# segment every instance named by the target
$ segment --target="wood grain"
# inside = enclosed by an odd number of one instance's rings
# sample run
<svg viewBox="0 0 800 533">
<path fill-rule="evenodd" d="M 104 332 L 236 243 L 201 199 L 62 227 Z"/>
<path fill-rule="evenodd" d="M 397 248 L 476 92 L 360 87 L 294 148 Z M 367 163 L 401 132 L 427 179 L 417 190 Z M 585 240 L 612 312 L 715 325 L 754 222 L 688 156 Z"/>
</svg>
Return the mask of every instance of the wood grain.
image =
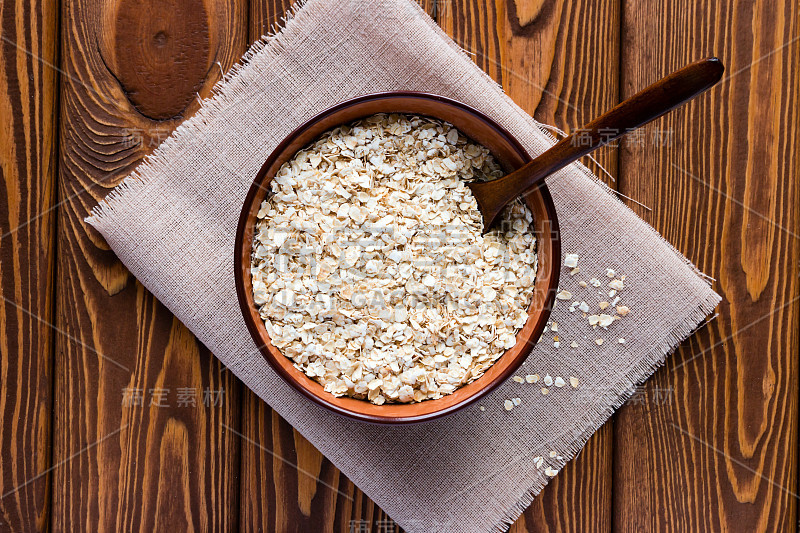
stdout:
<svg viewBox="0 0 800 533">
<path fill-rule="evenodd" d="M 289 0 L 64 0 L 0 3 L 0 119 L 0 286 L 4 296 L 0 309 L 0 531 L 65 530 L 172 530 L 349 531 L 396 531 L 390 519 L 300 435 L 225 370 L 197 340 L 127 272 L 100 237 L 82 221 L 88 210 L 196 109 L 198 101 L 254 40 L 280 21 Z M 618 179 L 619 190 L 654 208 L 652 213 L 631 205 L 704 271 L 718 279 L 713 286 L 725 297 L 717 318 L 686 342 L 613 422 L 602 427 L 577 458 L 559 473 L 510 531 L 783 531 L 797 528 L 798 327 L 800 318 L 800 110 L 800 14 L 789 0 L 723 2 L 584 0 L 425 0 L 423 6 L 521 106 L 538 119 L 569 131 L 661 76 L 697 58 L 719 53 L 731 76 L 711 96 L 647 128 L 643 143 L 624 142 L 595 156 Z"/>
<path fill-rule="evenodd" d="M 49 518 L 52 369 L 54 331 L 49 327 L 53 320 L 53 292 L 56 212 L 55 212 L 57 73 L 52 66 L 57 61 L 57 3 L 53 0 L 37 0 L 13 5 L 3 3 L 0 7 L 0 111 L 0 286 L 3 298 L 0 302 L 0 531 L 31 531 L 45 528 Z"/>
<path fill-rule="evenodd" d="M 241 472 L 241 529 L 248 531 L 315 532 L 336 532 L 361 531 L 358 527 L 367 526 L 367 531 L 396 532 L 400 528 L 376 505 L 358 489 L 303 437 L 254 394 L 248 393 L 243 408 L 242 433 Z"/>
<path fill-rule="evenodd" d="M 800 15 L 795 2 L 738 2 L 634 1 L 626 3 L 623 20 L 622 91 L 625 96 L 666 73 L 704 55 L 719 54 L 727 68 L 727 80 L 706 96 L 648 128 L 645 146 L 626 146 L 620 157 L 621 190 L 655 208 L 652 213 L 639 213 L 701 269 L 717 279 L 713 286 L 724 298 L 717 318 L 690 339 L 645 386 L 646 402 L 624 407 L 615 424 L 614 524 L 619 531 L 794 531 L 797 527 L 798 264 L 800 145 L 800 117 L 796 103 L 800 88 L 797 67 L 800 63 Z"/>
<path fill-rule="evenodd" d="M 64 333 L 56 343 L 54 450 L 52 525 L 54 530 L 235 530 L 238 520 L 238 439 L 225 427 L 237 427 L 240 404 L 238 383 L 194 337 L 130 275 L 97 233 L 82 221 L 88 211 L 178 124 L 197 109 L 197 93 L 205 97 L 221 75 L 244 52 L 246 45 L 247 3 L 239 0 L 209 0 L 194 2 L 64 0 L 62 7 L 62 38 L 60 198 L 63 202 L 58 219 L 57 325 Z"/>
<path fill-rule="evenodd" d="M 251 0 L 250 5 L 249 30 L 250 41 L 253 42 L 266 35 L 272 34 L 279 30 L 283 25 L 286 15 L 297 3 L 293 0 Z M 416 0 L 432 17 L 436 18 L 436 10 L 437 0 Z"/>
<path fill-rule="evenodd" d="M 516 13 L 516 21 L 522 28 L 532 23 L 539 15 L 545 3 L 545 0 L 514 0 L 514 6 Z"/>
<path fill-rule="evenodd" d="M 524 2 L 485 2 L 481 0 L 455 0 L 444 3 L 446 8 L 440 12 L 440 23 L 456 42 L 473 55 L 473 59 L 502 86 L 512 99 L 538 120 L 569 132 L 609 109 L 618 101 L 618 70 L 620 5 L 615 1 L 595 2 L 591 1 L 545 2 L 532 20 L 522 26 Z M 513 527 L 511 531 L 608 531 L 611 527 L 611 483 L 612 431 L 610 422 L 594 435 L 576 460 L 570 463 L 554 478 Z M 617 170 L 614 148 L 606 147 L 595 153 L 597 160 L 612 174 Z M 586 161 L 598 173 L 595 163 Z"/>
<path fill-rule="evenodd" d="M 398 526 L 343 475 L 312 445 L 252 392 L 243 387 L 241 431 L 241 498 L 240 519 L 241 529 L 248 531 L 346 532 L 367 526 L 369 531 L 399 532 Z M 280 23 L 285 12 L 294 3 L 287 0 L 251 0 L 250 5 L 250 38 L 252 42 L 275 30 L 275 24 Z M 423 0 L 419 2 L 431 16 L 436 16 L 437 1 Z"/>
<path fill-rule="evenodd" d="M 254 42 L 263 36 L 274 33 L 282 26 L 285 15 L 292 9 L 295 2 L 292 0 L 254 0 L 250 2 L 249 23 L 248 25 L 250 42 Z"/>
</svg>

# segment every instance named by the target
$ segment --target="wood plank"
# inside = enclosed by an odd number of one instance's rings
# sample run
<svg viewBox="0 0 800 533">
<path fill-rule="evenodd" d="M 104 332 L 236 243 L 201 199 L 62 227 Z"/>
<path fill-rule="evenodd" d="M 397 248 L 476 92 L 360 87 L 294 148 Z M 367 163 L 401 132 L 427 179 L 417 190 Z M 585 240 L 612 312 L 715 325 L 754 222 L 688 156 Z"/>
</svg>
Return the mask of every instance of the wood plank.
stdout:
<svg viewBox="0 0 800 533">
<path fill-rule="evenodd" d="M 370 531 L 395 531 L 398 526 L 329 462 L 320 452 L 253 393 L 248 391 L 243 405 L 241 467 L 241 528 L 247 531 L 308 531 L 321 532 L 360 531 L 361 524 L 368 526 Z"/>
<path fill-rule="evenodd" d="M 28 3 L 0 3 L 0 116 L 3 126 L 0 130 L 0 288 L 3 298 L 0 302 L 0 531 L 29 531 L 45 529 L 49 519 L 49 500 L 52 386 L 52 367 L 54 332 L 52 328 L 55 233 L 56 229 L 55 196 L 58 75 L 56 71 L 58 19 L 56 0 L 35 0 Z"/>
<path fill-rule="evenodd" d="M 60 195 L 64 203 L 58 218 L 57 326 L 64 332 L 56 344 L 54 452 L 52 528 L 56 530 L 235 530 L 238 522 L 238 439 L 226 427 L 237 428 L 240 403 L 238 382 L 162 305 L 131 276 L 95 231 L 82 221 L 89 210 L 183 120 L 198 109 L 197 94 L 207 96 L 212 86 L 246 49 L 247 3 L 243 0 L 172 0 L 166 3 L 156 0 L 64 0 L 62 7 L 62 39 Z"/>
<path fill-rule="evenodd" d="M 343 475 L 312 445 L 252 392 L 243 387 L 243 398 L 241 428 L 241 528 L 248 531 L 299 531 L 340 532 L 361 531 L 360 527 L 368 527 L 368 531 L 400 531 L 395 523 Z M 274 30 L 273 24 L 281 22 L 284 13 L 294 3 L 287 0 L 251 0 L 250 31 L 251 42 Z M 432 0 L 421 0 L 420 3 L 431 16 L 436 14 L 436 2 Z"/>
<path fill-rule="evenodd" d="M 250 8 L 249 21 L 248 25 L 250 42 L 254 42 L 263 36 L 273 33 L 282 26 L 284 18 L 295 3 L 293 0 L 259 0 L 250 2 Z"/>
<path fill-rule="evenodd" d="M 794 1 L 710 2 L 634 0 L 625 4 L 622 37 L 622 91 L 625 96 L 695 59 L 719 53 L 727 69 L 727 78 L 712 93 L 648 127 L 644 146 L 626 146 L 620 157 L 622 191 L 654 207 L 654 212 L 640 214 L 702 270 L 717 279 L 713 286 L 724 298 L 717 318 L 682 345 L 644 389 L 644 400 L 624 407 L 615 424 L 614 524 L 619 531 L 791 531 L 797 529 L 798 307 L 800 136 L 800 115 L 796 104 L 800 89 L 800 14 Z"/>
<path fill-rule="evenodd" d="M 560 2 L 492 2 L 480 0 L 451 0 L 443 3 L 440 13 L 440 23 L 456 42 L 471 54 L 476 62 L 500 84 L 513 100 L 538 120 L 567 131 L 574 130 L 612 106 L 618 101 L 618 72 L 620 3 L 615 0 L 599 2 L 580 0 Z M 579 456 L 571 462 L 554 478 L 513 526 L 511 531 L 607 531 L 611 529 L 612 476 L 612 421 L 591 438 Z M 604 148 L 594 156 L 613 175 L 616 170 L 615 148 Z M 601 171 L 593 162 L 585 161 L 598 175 Z"/>
<path fill-rule="evenodd" d="M 250 42 L 253 42 L 265 35 L 272 34 L 282 26 L 285 17 L 287 13 L 297 3 L 293 0 L 251 0 L 250 5 L 249 32 Z M 416 0 L 432 17 L 436 18 L 436 8 L 437 0 Z"/>
</svg>

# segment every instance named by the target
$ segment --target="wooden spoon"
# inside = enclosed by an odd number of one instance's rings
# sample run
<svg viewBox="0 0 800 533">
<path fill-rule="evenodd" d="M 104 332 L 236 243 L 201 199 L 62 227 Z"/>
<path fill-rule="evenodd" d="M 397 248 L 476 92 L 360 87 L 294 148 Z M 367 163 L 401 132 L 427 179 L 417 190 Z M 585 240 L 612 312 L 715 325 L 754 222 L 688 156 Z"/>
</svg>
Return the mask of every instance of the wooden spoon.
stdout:
<svg viewBox="0 0 800 533">
<path fill-rule="evenodd" d="M 708 90 L 720 80 L 725 68 L 718 58 L 713 57 L 692 63 L 649 86 L 557 143 L 532 161 L 515 171 L 501 178 L 488 182 L 475 182 L 468 184 L 477 200 L 484 222 L 484 234 L 490 229 L 505 206 L 514 199 L 529 192 L 543 183 L 545 178 L 581 157 L 633 130 L 650 122 Z"/>
</svg>

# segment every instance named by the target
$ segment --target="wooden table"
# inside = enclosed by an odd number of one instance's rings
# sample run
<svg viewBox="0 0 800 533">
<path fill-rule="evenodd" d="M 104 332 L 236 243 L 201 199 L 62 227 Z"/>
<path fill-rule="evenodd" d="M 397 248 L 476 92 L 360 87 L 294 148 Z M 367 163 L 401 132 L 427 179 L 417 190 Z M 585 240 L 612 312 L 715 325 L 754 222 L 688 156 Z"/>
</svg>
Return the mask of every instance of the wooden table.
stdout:
<svg viewBox="0 0 800 533">
<path fill-rule="evenodd" d="M 0 125 L 0 278 L 3 300 L 0 310 L 0 531 L 59 530 L 131 530 L 394 531 L 392 521 L 305 440 L 222 367 L 196 339 L 126 271 L 102 239 L 82 221 L 89 210 L 185 118 L 253 41 L 277 23 L 290 2 L 277 0 L 5 0 L 1 3 Z M 800 14 L 795 1 L 593 0 L 553 1 L 426 0 L 425 8 L 523 108 L 540 120 L 570 130 L 663 75 L 697 58 L 717 54 L 727 66 L 727 79 L 711 93 L 597 157 L 617 180 L 608 184 L 653 210 L 629 204 L 702 270 L 715 278 L 714 286 L 724 297 L 717 317 L 692 336 L 550 484 L 511 529 L 517 531 L 791 531 L 798 527 L 798 335 L 800 239 Z"/>
</svg>

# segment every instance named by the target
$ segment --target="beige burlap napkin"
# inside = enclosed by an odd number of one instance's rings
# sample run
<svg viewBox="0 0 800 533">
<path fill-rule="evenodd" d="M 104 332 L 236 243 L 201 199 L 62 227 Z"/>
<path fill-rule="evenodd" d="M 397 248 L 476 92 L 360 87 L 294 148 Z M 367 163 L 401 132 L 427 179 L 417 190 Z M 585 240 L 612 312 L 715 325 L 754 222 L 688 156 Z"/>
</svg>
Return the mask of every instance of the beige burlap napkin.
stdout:
<svg viewBox="0 0 800 533">
<path fill-rule="evenodd" d="M 339 101 L 367 93 L 402 89 L 438 93 L 466 103 L 497 119 L 534 154 L 542 153 L 553 140 L 462 52 L 415 3 L 409 0 L 310 0 L 288 21 L 280 33 L 255 46 L 217 88 L 216 93 L 94 211 L 88 221 L 101 232 L 126 266 L 249 387 L 290 422 L 396 521 L 409 531 L 485 531 L 505 529 L 525 508 L 548 481 L 547 469 L 559 470 L 624 400 L 634 385 L 646 379 L 680 341 L 687 336 L 720 300 L 689 263 L 581 166 L 573 164 L 548 180 L 560 216 L 563 253 L 579 253 L 580 274 L 571 276 L 564 270 L 562 286 L 596 309 L 600 300 L 609 300 L 606 267 L 626 276 L 620 302 L 632 310 L 606 330 L 593 331 L 580 311 L 570 312 L 570 302 L 559 302 L 551 317 L 558 323 L 559 349 L 546 334 L 519 373 L 580 378 L 581 386 L 554 388 L 544 397 L 538 385 L 509 381 L 477 405 L 438 421 L 403 427 L 385 427 L 353 422 L 315 406 L 282 381 L 259 354 L 241 318 L 234 287 L 233 250 L 237 218 L 252 178 L 276 145 L 300 123 Z M 504 399 L 521 397 L 521 405 L 505 412 Z M 578 286 L 578 281 L 601 280 L 601 288 Z"/>
</svg>

